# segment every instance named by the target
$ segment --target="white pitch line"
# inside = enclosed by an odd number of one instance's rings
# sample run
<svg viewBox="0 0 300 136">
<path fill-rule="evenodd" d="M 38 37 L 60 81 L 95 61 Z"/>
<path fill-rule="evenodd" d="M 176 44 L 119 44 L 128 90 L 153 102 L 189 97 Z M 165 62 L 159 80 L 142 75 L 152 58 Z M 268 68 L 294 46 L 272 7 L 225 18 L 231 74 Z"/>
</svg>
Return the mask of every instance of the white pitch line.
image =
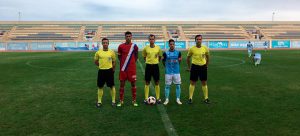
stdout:
<svg viewBox="0 0 300 136">
<path fill-rule="evenodd" d="M 163 105 L 162 107 L 162 104 L 157 104 L 157 107 L 161 116 L 164 126 L 169 136 L 178 136 L 174 127 L 172 124 L 172 123 L 169 118 L 168 114 L 167 114 L 165 109 Z M 143 73 L 144 76 L 145 74 L 145 72 L 143 67 L 140 61 L 138 60 L 140 59 L 137 60 L 141 69 Z M 150 85 L 153 91 L 154 88 L 152 84 L 150 82 Z M 154 92 L 150 92 L 153 94 L 154 94 Z"/>
<path fill-rule="evenodd" d="M 240 63 L 230 64 L 231 65 L 217 66 L 213 66 L 216 67 L 231 67 L 241 65 L 245 63 L 245 61 L 240 59 L 228 57 L 219 56 L 215 56 L 213 57 L 218 57 L 224 59 L 231 60 L 242 61 Z"/>
<path fill-rule="evenodd" d="M 54 68 L 50 67 L 46 67 L 34 65 L 31 64 L 31 61 L 27 61 L 26 64 L 27 65 L 30 67 L 35 68 L 46 69 L 59 70 L 64 70 L 71 71 L 75 71 L 78 69 L 61 69 L 53 67 Z"/>
</svg>

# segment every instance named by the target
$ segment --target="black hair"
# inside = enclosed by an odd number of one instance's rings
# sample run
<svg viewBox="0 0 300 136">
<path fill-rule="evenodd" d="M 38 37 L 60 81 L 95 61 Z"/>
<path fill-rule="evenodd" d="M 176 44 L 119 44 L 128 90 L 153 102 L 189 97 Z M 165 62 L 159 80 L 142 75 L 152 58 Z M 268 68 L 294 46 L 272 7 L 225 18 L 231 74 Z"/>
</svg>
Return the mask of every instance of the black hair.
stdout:
<svg viewBox="0 0 300 136">
<path fill-rule="evenodd" d="M 175 42 L 174 43 L 176 42 L 172 39 L 170 39 L 169 41 L 169 45 L 171 42 Z"/>
<path fill-rule="evenodd" d="M 104 37 L 104 39 L 103 37 L 101 41 L 104 42 L 102 41 L 107 40 L 109 44 L 109 40 L 108 39 Z"/>
<path fill-rule="evenodd" d="M 202 39 L 202 35 L 200 34 L 195 36 L 195 42 L 197 38 L 197 37 L 201 37 Z"/>
<path fill-rule="evenodd" d="M 131 35 L 133 34 L 129 31 L 126 31 L 125 33 L 125 37 L 127 35 Z"/>
<path fill-rule="evenodd" d="M 155 35 L 154 34 L 150 34 L 148 38 L 150 39 L 150 37 L 154 37 L 155 39 Z"/>
<path fill-rule="evenodd" d="M 105 39 L 106 40 L 109 42 L 109 39 L 107 38 L 102 38 L 102 43 Z"/>
</svg>

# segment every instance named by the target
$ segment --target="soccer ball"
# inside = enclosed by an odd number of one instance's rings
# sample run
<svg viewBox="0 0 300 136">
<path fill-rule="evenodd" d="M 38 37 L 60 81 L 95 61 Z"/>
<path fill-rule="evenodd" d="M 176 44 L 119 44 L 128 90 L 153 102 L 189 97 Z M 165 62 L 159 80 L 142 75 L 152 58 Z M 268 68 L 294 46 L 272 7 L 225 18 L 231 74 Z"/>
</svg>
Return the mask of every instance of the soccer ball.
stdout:
<svg viewBox="0 0 300 136">
<path fill-rule="evenodd" d="M 149 105 L 153 105 L 157 102 L 156 101 L 155 97 L 151 96 L 149 97 L 148 97 L 147 102 Z"/>
</svg>

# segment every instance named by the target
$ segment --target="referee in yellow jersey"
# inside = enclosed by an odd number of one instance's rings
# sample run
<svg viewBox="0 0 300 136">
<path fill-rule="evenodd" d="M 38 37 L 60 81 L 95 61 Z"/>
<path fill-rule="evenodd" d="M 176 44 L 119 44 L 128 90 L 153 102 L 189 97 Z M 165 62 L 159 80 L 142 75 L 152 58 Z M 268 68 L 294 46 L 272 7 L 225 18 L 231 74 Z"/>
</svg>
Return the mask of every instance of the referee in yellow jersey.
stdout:
<svg viewBox="0 0 300 136">
<path fill-rule="evenodd" d="M 111 88 L 112 106 L 115 106 L 115 99 L 116 93 L 114 81 L 114 72 L 115 68 L 116 56 L 114 51 L 110 49 L 108 49 L 109 41 L 107 38 L 104 38 L 103 37 L 102 42 L 103 49 L 99 49 L 95 54 L 94 59 L 95 64 L 97 65 L 99 69 L 98 72 L 97 84 L 98 88 L 98 97 L 96 105 L 98 108 L 102 106 L 103 87 L 104 87 L 105 84 L 109 87 Z"/>
<path fill-rule="evenodd" d="M 149 96 L 149 86 L 151 79 L 152 76 L 155 82 L 155 90 L 157 102 L 159 104 L 161 103 L 160 94 L 160 90 L 159 81 L 160 77 L 159 66 L 159 61 L 160 61 L 162 56 L 162 52 L 159 46 L 155 45 L 155 35 L 151 34 L 149 36 L 149 41 L 150 45 L 145 46 L 142 52 L 142 56 L 143 56 L 146 62 L 145 75 L 145 83 L 146 81 L 145 88 L 145 98 L 144 103 L 147 104 L 147 99 Z"/>
<path fill-rule="evenodd" d="M 188 103 L 191 104 L 192 104 L 192 100 L 195 87 L 195 84 L 198 79 L 200 79 L 202 85 L 202 89 L 204 96 L 204 103 L 208 104 L 210 103 L 208 97 L 207 77 L 207 70 L 209 62 L 209 51 L 207 47 L 202 45 L 202 35 L 196 35 L 195 38 L 196 46 L 191 47 L 188 52 L 187 57 L 187 63 L 188 67 L 187 71 L 190 71 L 190 79 L 189 94 L 189 98 Z M 192 66 L 190 63 L 190 58 L 192 58 Z"/>
</svg>

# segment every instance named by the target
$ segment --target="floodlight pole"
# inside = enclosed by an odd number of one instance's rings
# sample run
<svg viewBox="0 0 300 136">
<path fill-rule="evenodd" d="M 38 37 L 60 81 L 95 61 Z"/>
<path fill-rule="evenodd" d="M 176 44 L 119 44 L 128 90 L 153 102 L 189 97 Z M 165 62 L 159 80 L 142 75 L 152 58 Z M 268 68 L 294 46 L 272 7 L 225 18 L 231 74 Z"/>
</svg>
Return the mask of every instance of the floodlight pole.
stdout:
<svg viewBox="0 0 300 136">
<path fill-rule="evenodd" d="M 18 20 L 20 23 L 21 19 L 21 12 L 19 10 L 18 15 Z"/>
<path fill-rule="evenodd" d="M 273 12 L 272 15 L 272 21 L 274 21 L 275 12 Z"/>
</svg>

